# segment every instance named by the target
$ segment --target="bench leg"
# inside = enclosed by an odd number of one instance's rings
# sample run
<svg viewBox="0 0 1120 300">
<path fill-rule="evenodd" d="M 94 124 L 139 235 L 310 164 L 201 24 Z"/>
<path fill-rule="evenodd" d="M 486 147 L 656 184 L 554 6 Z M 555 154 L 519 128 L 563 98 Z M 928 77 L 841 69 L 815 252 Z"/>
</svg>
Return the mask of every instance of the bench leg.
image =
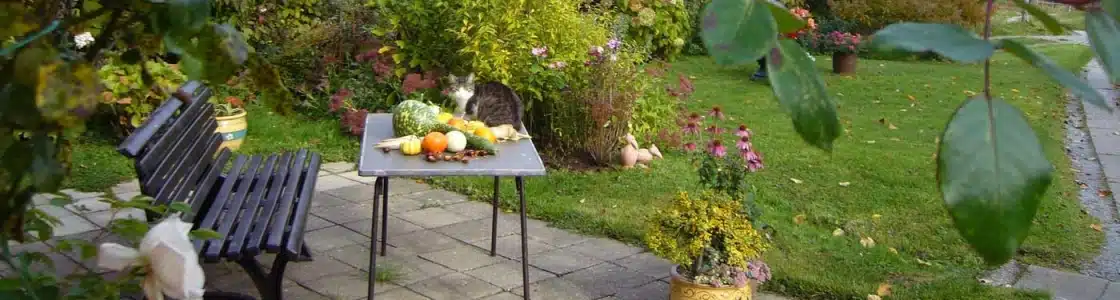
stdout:
<svg viewBox="0 0 1120 300">
<path fill-rule="evenodd" d="M 277 254 L 271 267 L 270 271 L 266 274 L 260 264 L 255 258 L 248 256 L 242 257 L 238 262 L 250 277 L 261 296 L 265 300 L 283 300 L 282 290 L 283 274 L 289 259 L 285 254 Z"/>
</svg>

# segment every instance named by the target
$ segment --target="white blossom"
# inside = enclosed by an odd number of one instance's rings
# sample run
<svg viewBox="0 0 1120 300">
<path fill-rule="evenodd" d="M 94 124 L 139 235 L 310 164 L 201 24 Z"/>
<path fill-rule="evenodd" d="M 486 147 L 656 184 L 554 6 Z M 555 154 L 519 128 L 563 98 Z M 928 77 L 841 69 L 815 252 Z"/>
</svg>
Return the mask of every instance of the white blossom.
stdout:
<svg viewBox="0 0 1120 300">
<path fill-rule="evenodd" d="M 84 32 L 79 34 L 74 37 L 74 41 L 78 48 L 83 48 L 93 43 L 95 39 L 90 32 Z"/>
<path fill-rule="evenodd" d="M 113 243 L 101 244 L 98 251 L 97 263 L 100 268 L 118 271 L 131 267 L 141 266 L 147 268 L 147 274 L 143 282 L 143 290 L 148 300 L 163 300 L 165 294 L 171 298 L 185 300 L 202 300 L 205 276 L 198 261 L 198 257 L 188 236 L 192 224 L 181 221 L 177 213 L 154 226 L 145 235 L 137 249 Z"/>
</svg>

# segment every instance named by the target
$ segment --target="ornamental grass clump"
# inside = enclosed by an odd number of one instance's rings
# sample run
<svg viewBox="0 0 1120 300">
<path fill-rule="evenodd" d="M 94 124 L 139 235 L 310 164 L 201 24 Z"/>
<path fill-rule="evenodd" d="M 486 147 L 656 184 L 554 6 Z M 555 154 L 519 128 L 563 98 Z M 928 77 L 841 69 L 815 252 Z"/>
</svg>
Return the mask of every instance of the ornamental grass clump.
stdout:
<svg viewBox="0 0 1120 300">
<path fill-rule="evenodd" d="M 747 175 L 763 168 L 762 157 L 751 142 L 752 131 L 745 125 L 724 129 L 717 122 L 727 119 L 722 108 L 714 107 L 705 115 L 691 113 L 684 121 L 682 131 L 689 142 L 684 145 L 684 150 L 692 155 L 697 168 L 701 191 L 692 193 L 681 191 L 668 207 L 660 209 L 651 219 L 646 237 L 647 246 L 656 254 L 679 264 L 677 271 L 682 277 L 694 283 L 716 287 L 744 287 L 751 281 L 764 282 L 770 278 L 770 268 L 758 259 L 769 246 L 767 238 L 755 228 L 766 227 L 757 220 L 758 213 L 753 204 L 754 190 L 746 181 Z M 700 144 L 707 146 L 698 150 Z"/>
</svg>

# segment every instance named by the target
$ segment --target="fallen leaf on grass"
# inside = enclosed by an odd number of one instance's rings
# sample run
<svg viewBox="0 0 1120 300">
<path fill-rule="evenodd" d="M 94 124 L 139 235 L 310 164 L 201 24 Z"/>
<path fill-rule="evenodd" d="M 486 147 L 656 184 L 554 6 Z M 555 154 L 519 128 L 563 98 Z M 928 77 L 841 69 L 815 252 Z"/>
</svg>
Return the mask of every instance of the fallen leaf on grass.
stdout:
<svg viewBox="0 0 1120 300">
<path fill-rule="evenodd" d="M 879 220 L 881 217 L 881 215 L 879 214 L 873 214 L 872 216 L 872 220 L 875 221 L 879 221 Z"/>
<path fill-rule="evenodd" d="M 892 248 L 894 247 L 889 247 L 888 250 L 890 253 L 897 255 L 899 254 L 897 250 L 898 249 Z"/>
<path fill-rule="evenodd" d="M 1017 89 L 1011 89 L 1011 91 L 1015 93 L 1019 93 L 1020 91 Z"/>
<path fill-rule="evenodd" d="M 897 127 L 892 123 L 889 123 L 888 125 L 888 129 L 892 130 L 896 130 L 899 128 Z"/>
<path fill-rule="evenodd" d="M 580 198 L 579 203 L 583 204 L 581 203 L 585 203 L 586 199 L 581 199 Z"/>
<path fill-rule="evenodd" d="M 1100 190 L 1099 189 L 1098 194 L 1100 197 L 1107 197 L 1112 195 L 1112 191 L 1110 190 Z"/>
<path fill-rule="evenodd" d="M 834 235 L 832 236 L 841 236 L 845 234 L 844 230 L 838 228 L 834 230 L 832 234 Z"/>
<path fill-rule="evenodd" d="M 1088 185 L 1084 183 L 1080 183 L 1079 186 L 1082 189 L 1088 188 Z"/>
<path fill-rule="evenodd" d="M 875 241 L 870 237 L 864 237 L 860 239 L 860 243 L 863 247 L 868 248 L 870 248 L 875 246 Z"/>
<path fill-rule="evenodd" d="M 881 296 L 887 296 L 891 295 L 891 288 L 892 288 L 891 284 L 887 283 L 880 283 L 876 291 L 876 295 Z"/>
<path fill-rule="evenodd" d="M 1091 224 L 1090 227 L 1091 228 L 1096 231 L 1101 232 L 1102 232 L 1102 226 L 1099 224 Z"/>
<path fill-rule="evenodd" d="M 868 144 L 874 144 L 877 142 L 874 140 L 869 140 L 865 142 Z"/>
<path fill-rule="evenodd" d="M 968 96 L 973 96 L 977 95 L 977 93 L 973 91 L 969 90 L 965 90 L 962 92 Z"/>
<path fill-rule="evenodd" d="M 793 218 L 794 223 L 797 224 L 802 224 L 805 222 L 806 216 L 802 214 L 799 214 Z"/>
<path fill-rule="evenodd" d="M 839 182 L 839 185 L 843 187 L 846 187 L 850 185 L 852 183 L 848 182 Z"/>
<path fill-rule="evenodd" d="M 876 295 L 868 295 L 867 298 L 867 300 L 881 300 L 881 297 Z"/>
<path fill-rule="evenodd" d="M 907 98 L 911 101 L 916 101 L 916 98 L 912 95 L 907 95 Z"/>
<path fill-rule="evenodd" d="M 917 258 L 916 257 L 916 261 L 920 264 L 928 266 L 932 266 L 932 264 L 930 262 L 922 260 L 923 259 Z"/>
<path fill-rule="evenodd" d="M 795 178 L 789 178 L 790 180 L 796 184 L 800 184 L 804 182 L 803 181 L 799 179 Z"/>
</svg>

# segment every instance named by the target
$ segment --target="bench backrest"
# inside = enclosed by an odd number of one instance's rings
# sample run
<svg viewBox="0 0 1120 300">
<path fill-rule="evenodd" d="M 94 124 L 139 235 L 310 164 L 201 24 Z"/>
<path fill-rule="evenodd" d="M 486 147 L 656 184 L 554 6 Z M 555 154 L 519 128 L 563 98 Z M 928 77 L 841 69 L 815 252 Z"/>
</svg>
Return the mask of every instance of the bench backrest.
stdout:
<svg viewBox="0 0 1120 300">
<path fill-rule="evenodd" d="M 171 97 L 151 113 L 147 120 L 119 145 L 118 150 L 121 154 L 133 158 L 142 194 L 155 198 L 154 204 L 160 205 L 183 200 L 192 205 L 191 215 L 183 217 L 187 220 L 200 210 L 206 196 L 192 191 L 208 191 L 221 174 L 221 169 L 230 155 L 228 150 L 217 153 L 222 137 L 216 132 L 217 126 L 214 116 L 214 106 L 207 102 L 213 92 L 199 81 L 190 81 L 185 84 Z"/>
</svg>

